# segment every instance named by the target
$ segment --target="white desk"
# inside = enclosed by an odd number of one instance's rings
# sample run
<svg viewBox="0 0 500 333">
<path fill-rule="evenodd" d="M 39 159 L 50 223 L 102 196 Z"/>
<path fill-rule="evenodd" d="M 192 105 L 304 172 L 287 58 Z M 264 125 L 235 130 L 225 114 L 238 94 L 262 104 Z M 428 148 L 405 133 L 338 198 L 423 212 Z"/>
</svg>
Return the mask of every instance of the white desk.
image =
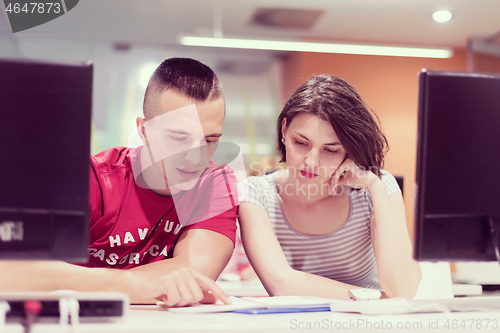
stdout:
<svg viewBox="0 0 500 333">
<path fill-rule="evenodd" d="M 384 316 L 365 316 L 357 314 L 345 314 L 328 312 L 251 315 L 228 313 L 187 315 L 175 314 L 162 310 L 155 306 L 132 306 L 129 313 L 123 321 L 115 323 L 105 323 L 81 324 L 73 330 L 54 324 L 37 324 L 32 329 L 33 333 L 40 332 L 52 333 L 63 332 L 166 332 L 243 332 L 247 333 L 256 332 L 312 331 L 373 332 L 389 331 L 394 332 L 500 332 L 500 312 L 454 313 L 446 313 L 412 314 Z M 22 332 L 19 325 L 8 325 L 6 332 Z M 467 328 L 458 326 L 463 322 Z M 489 328 L 485 326 L 489 320 Z M 453 329 L 454 323 L 458 328 Z"/>
<path fill-rule="evenodd" d="M 452 286 L 453 294 L 456 296 L 479 296 L 483 295 L 483 290 L 481 285 L 473 284 L 460 284 L 454 283 Z"/>
<path fill-rule="evenodd" d="M 234 296 L 269 296 L 258 278 L 250 281 L 240 281 L 234 282 L 218 281 L 217 283 L 223 290 L 226 294 Z M 471 284 L 455 284 L 455 282 L 452 286 L 453 294 L 456 296 L 479 296 L 483 295 L 483 291 L 481 285 Z M 500 292 L 494 293 L 484 293 L 487 294 L 499 296 Z"/>
<path fill-rule="evenodd" d="M 375 316 L 346 313 L 323 312 L 311 313 L 293 313 L 253 315 L 230 313 L 202 314 L 174 314 L 152 305 L 146 306 L 130 306 L 129 311 L 122 320 L 110 323 L 82 323 L 77 327 L 73 328 L 60 326 L 55 323 L 39 323 L 33 326 L 31 332 L 35 333 L 80 332 L 187 332 L 243 332 L 247 333 L 256 332 L 312 331 L 343 332 L 444 332 L 500 332 L 500 312 L 470 312 L 411 314 Z M 257 296 L 262 294 L 267 295 L 261 284 L 255 281 L 238 283 L 218 283 L 228 294 L 235 295 L 241 294 Z M 24 332 L 23 327 L 19 324 L 7 324 L 3 331 L 7 333 L 19 333 Z"/>
</svg>

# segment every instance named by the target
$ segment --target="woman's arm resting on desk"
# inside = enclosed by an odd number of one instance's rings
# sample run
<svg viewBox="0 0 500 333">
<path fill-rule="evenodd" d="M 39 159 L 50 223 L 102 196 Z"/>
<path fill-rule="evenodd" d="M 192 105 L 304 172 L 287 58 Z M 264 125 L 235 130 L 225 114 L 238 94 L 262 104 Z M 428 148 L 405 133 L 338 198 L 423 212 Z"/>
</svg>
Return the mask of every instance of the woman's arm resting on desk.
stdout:
<svg viewBox="0 0 500 333">
<path fill-rule="evenodd" d="M 388 297 L 404 297 L 410 299 L 415 297 L 421 277 L 420 265 L 412 259 L 412 248 L 406 224 L 404 205 L 401 193 L 397 192 L 389 196 L 383 181 L 372 172 L 361 169 L 348 157 L 336 171 L 332 179 L 333 185 L 338 184 L 346 185 L 357 188 L 358 187 L 365 188 L 370 192 L 373 208 L 373 212 L 371 217 L 370 230 L 373 248 L 376 259 L 379 284 Z"/>
<path fill-rule="evenodd" d="M 233 243 L 226 237 L 211 231 L 201 230 L 189 230 L 178 243 L 174 254 L 174 258 L 142 266 L 129 270 L 123 270 L 103 268 L 88 268 L 58 261 L 0 261 L 0 291 L 50 291 L 63 289 L 81 291 L 116 291 L 128 294 L 133 302 L 141 302 L 150 303 L 157 299 L 164 300 L 167 306 L 183 306 L 201 301 L 214 302 L 219 299 L 226 303 L 230 303 L 227 297 L 212 279 L 218 275 L 229 258 Z M 223 245 L 214 246 L 213 242 L 219 240 Z M 191 242 L 198 242 L 203 245 L 197 245 Z M 221 239 L 217 236 L 223 237 L 228 240 Z"/>
<path fill-rule="evenodd" d="M 292 269 L 289 265 L 278 241 L 273 231 L 270 220 L 266 212 L 260 207 L 254 204 L 246 202 L 240 202 L 239 217 L 242 239 L 244 247 L 250 262 L 269 294 L 273 296 L 286 295 L 306 295 L 338 299 L 348 299 L 347 291 L 357 287 L 326 278 Z"/>
<path fill-rule="evenodd" d="M 417 291 L 421 276 L 420 266 L 412 257 L 412 248 L 406 224 L 404 205 L 401 193 L 397 192 L 389 196 L 382 181 L 379 178 L 369 189 L 372 198 L 373 208 L 373 213 L 371 223 L 371 232 L 372 242 L 377 262 L 377 267 L 379 282 L 382 288 L 389 297 L 404 297 L 410 299 L 414 297 Z"/>
</svg>

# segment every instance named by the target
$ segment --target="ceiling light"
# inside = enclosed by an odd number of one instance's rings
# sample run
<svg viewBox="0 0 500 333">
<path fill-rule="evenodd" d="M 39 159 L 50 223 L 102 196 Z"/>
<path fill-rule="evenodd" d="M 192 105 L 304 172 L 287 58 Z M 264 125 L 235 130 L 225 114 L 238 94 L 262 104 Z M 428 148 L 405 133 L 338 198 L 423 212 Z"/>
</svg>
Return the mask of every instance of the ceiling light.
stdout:
<svg viewBox="0 0 500 333">
<path fill-rule="evenodd" d="M 452 18 L 452 13 L 446 10 L 441 10 L 433 13 L 432 16 L 434 20 L 435 21 L 440 23 L 447 22 Z"/>
<path fill-rule="evenodd" d="M 450 58 L 453 54 L 452 50 L 447 48 L 429 48 L 403 47 L 372 45 L 348 44 L 309 42 L 287 41 L 264 40 L 225 38 L 185 36 L 178 38 L 181 45 L 212 47 L 248 49 L 284 51 L 316 52 L 325 53 L 336 53 L 366 55 L 394 56 L 409 57 L 438 58 Z"/>
</svg>

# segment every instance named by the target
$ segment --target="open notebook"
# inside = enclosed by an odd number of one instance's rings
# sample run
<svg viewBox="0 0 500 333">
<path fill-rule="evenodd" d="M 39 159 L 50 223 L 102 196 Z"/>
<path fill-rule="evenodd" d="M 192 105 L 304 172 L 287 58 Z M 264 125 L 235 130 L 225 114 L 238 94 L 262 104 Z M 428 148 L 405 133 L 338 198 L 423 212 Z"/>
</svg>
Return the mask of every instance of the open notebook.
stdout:
<svg viewBox="0 0 500 333">
<path fill-rule="evenodd" d="M 332 300 L 324 298 L 304 296 L 286 296 L 264 297 L 238 297 L 230 296 L 232 303 L 231 305 L 226 305 L 219 301 L 214 304 L 196 304 L 189 307 L 173 308 L 169 308 L 168 311 L 181 314 L 205 313 L 228 312 L 239 310 L 268 309 L 305 309 L 329 307 Z"/>
<path fill-rule="evenodd" d="M 300 310 L 319 311 L 324 311 L 327 307 L 330 311 L 337 312 L 341 312 L 358 313 L 368 315 L 382 315 L 415 313 L 487 311 L 500 311 L 500 297 L 480 297 L 460 298 L 440 300 L 415 300 L 409 301 L 403 298 L 396 298 L 368 301 L 360 301 L 336 300 L 316 297 L 302 296 L 251 297 L 237 297 L 231 296 L 232 305 L 226 305 L 219 301 L 215 304 L 205 305 L 197 304 L 189 307 L 173 308 L 167 310 L 174 313 L 185 314 L 227 312 L 236 311 L 246 313 L 268 313 L 270 312 L 248 311 L 243 310 L 273 309 L 278 310 L 280 309 L 297 310 L 292 312 L 299 312 Z M 291 312 L 289 311 L 276 311 L 279 312 Z"/>
</svg>

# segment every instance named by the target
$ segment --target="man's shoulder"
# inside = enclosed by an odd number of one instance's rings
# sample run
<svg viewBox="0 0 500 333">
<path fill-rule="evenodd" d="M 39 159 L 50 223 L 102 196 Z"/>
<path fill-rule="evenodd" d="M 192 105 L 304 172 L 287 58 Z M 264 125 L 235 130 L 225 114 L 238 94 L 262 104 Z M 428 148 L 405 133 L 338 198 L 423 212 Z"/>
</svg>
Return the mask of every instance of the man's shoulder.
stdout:
<svg viewBox="0 0 500 333">
<path fill-rule="evenodd" d="M 211 162 L 209 162 L 209 164 L 205 170 L 205 174 L 215 175 L 226 174 L 234 174 L 234 169 L 233 171 L 232 167 L 227 164 L 218 164 Z"/>
<path fill-rule="evenodd" d="M 218 183 L 222 182 L 223 183 L 228 183 L 236 185 L 237 183 L 235 173 L 231 166 L 224 164 L 217 164 L 210 162 L 199 179 L 197 186 L 202 187 L 209 186 L 213 186 Z"/>
<path fill-rule="evenodd" d="M 90 194 L 91 218 L 92 224 L 108 213 L 112 215 L 116 210 L 120 211 L 121 204 L 124 197 L 129 197 L 133 192 L 131 191 L 134 181 L 131 165 L 131 157 L 133 159 L 136 149 L 123 147 L 113 147 L 90 157 Z"/>
<path fill-rule="evenodd" d="M 137 148 L 130 148 L 117 146 L 105 150 L 95 155 L 91 156 L 90 160 L 94 170 L 98 174 L 113 174 L 119 171 L 125 171 L 131 167 L 131 156 L 136 155 Z"/>
</svg>

